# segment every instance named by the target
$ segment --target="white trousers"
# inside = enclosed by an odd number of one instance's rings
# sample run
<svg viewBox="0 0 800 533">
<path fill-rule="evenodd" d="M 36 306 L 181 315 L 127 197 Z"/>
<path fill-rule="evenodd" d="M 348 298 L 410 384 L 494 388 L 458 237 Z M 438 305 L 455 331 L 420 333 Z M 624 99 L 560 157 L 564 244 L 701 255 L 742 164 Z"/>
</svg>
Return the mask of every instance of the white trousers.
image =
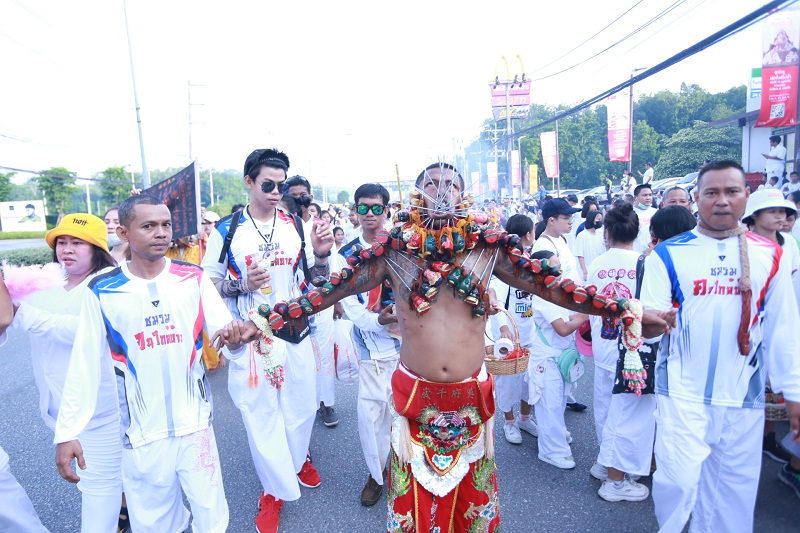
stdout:
<svg viewBox="0 0 800 533">
<path fill-rule="evenodd" d="M 26 492 L 18 483 L 9 468 L 9 458 L 5 451 L 0 446 L 0 533 L 15 533 L 19 532 L 34 533 L 48 533 L 47 529 L 43 526 Z"/>
<path fill-rule="evenodd" d="M 564 381 L 554 359 L 548 358 L 540 361 L 529 363 L 529 399 L 533 402 L 538 429 L 538 449 L 540 454 L 545 456 L 566 457 L 572 455 L 571 449 L 566 439 L 566 428 L 564 414 L 566 403 L 566 397 L 564 393 Z"/>
<path fill-rule="evenodd" d="M 655 417 L 656 399 L 654 394 L 638 396 L 632 393 L 612 394 L 603 432 L 599 455 L 597 460 L 601 465 L 614 468 L 629 474 L 645 476 L 650 474 L 655 433 Z"/>
<path fill-rule="evenodd" d="M 529 397 L 527 372 L 517 373 L 519 374 L 505 375 L 499 375 L 495 376 L 495 387 L 496 407 L 504 413 L 513 412 L 514 407 L 519 405 L 520 400 L 527 402 Z"/>
<path fill-rule="evenodd" d="M 181 437 L 169 437 L 132 449 L 124 449 L 122 456 L 122 472 L 127 504 L 130 513 L 131 529 L 137 533 L 181 533 L 188 527 L 190 515 L 183 503 L 181 493 L 182 488 L 191 507 L 192 530 L 197 533 L 225 533 L 229 520 L 229 513 L 224 491 L 220 463 L 213 428 L 209 428 Z"/>
<path fill-rule="evenodd" d="M 328 407 L 335 405 L 335 376 L 333 326 L 333 306 L 314 316 L 314 327 L 311 332 L 311 341 L 314 352 L 316 373 L 317 405 L 321 402 Z"/>
<path fill-rule="evenodd" d="M 121 464 L 123 447 L 120 436 L 120 424 L 118 418 L 106 424 L 86 430 L 79 435 L 78 439 L 82 447 L 87 470 L 76 470 L 80 480 L 77 485 L 82 497 L 81 514 L 81 533 L 107 533 L 115 530 L 118 524 L 122 490 Z"/>
<path fill-rule="evenodd" d="M 596 432 L 599 445 L 602 445 L 603 435 L 603 431 L 611 402 L 613 386 L 616 372 L 603 369 L 595 365 L 594 374 L 594 385 L 593 408 Z"/>
<path fill-rule="evenodd" d="M 383 472 L 387 462 L 391 444 L 391 437 L 390 433 L 392 421 L 391 402 L 392 395 L 391 386 L 391 377 L 398 364 L 398 359 L 373 360 L 360 360 L 359 371 L 359 381 L 357 411 L 358 429 L 362 450 L 366 464 L 372 478 L 380 484 L 384 483 Z"/>
<path fill-rule="evenodd" d="M 764 410 L 706 405 L 657 394 L 656 422 L 657 426 L 655 450 L 657 469 L 653 478 L 653 496 L 656 517 L 662 533 L 680 533 L 691 515 L 690 533 L 749 532 L 753 530 L 753 514 L 761 467 L 761 454 L 764 420 Z"/>
<path fill-rule="evenodd" d="M 258 375 L 258 385 L 250 387 L 250 369 L 235 364 L 229 365 L 228 390 L 235 405 L 239 408 L 247 432 L 250 449 L 256 471 L 265 493 L 285 501 L 292 501 L 300 498 L 300 489 L 296 475 L 300 470 L 306 459 L 317 408 L 315 387 L 316 383 L 314 357 L 310 339 L 306 338 L 298 345 L 276 340 L 276 349 L 279 342 L 285 345 L 286 355 L 283 359 L 285 378 L 280 391 L 270 385 L 264 375 L 262 358 L 256 355 L 252 362 Z"/>
</svg>

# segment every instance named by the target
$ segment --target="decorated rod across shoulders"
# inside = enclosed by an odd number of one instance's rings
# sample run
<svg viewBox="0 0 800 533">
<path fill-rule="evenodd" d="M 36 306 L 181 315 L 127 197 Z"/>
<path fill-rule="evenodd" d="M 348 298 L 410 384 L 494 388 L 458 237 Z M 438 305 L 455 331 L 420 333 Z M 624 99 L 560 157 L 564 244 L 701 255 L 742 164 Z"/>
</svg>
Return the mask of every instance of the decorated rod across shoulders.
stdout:
<svg viewBox="0 0 800 533">
<path fill-rule="evenodd" d="M 371 247 L 353 246 L 346 260 L 348 265 L 337 272 L 331 272 L 329 279 L 318 277 L 313 280 L 314 288 L 304 295 L 285 302 L 278 302 L 271 308 L 265 304 L 259 307 L 258 314 L 265 319 L 256 325 L 263 331 L 262 324 L 276 331 L 288 322 L 320 311 L 326 296 L 338 290 L 349 293 L 358 291 L 356 280 L 366 267 L 375 272 L 378 261 L 385 260 L 390 269 L 399 274 L 397 268 L 416 279 L 409 283 L 399 276 L 409 293 L 408 304 L 410 309 L 420 315 L 427 313 L 435 302 L 442 287 L 446 285 L 452 288 L 454 295 L 472 307 L 473 317 L 484 317 L 489 306 L 486 286 L 497 262 L 497 253 L 505 253 L 513 268 L 513 275 L 543 289 L 540 295 L 556 304 L 569 307 L 588 307 L 587 312 L 618 318 L 622 331 L 605 332 L 604 336 L 615 338 L 619 334 L 628 351 L 624 369 L 634 391 L 638 394 L 643 386 L 646 375 L 637 352 L 642 343 L 642 306 L 638 301 L 621 298 L 611 298 L 598 293 L 596 286 L 579 286 L 574 280 L 561 278 L 561 268 L 545 259 L 532 259 L 519 245 L 520 237 L 497 228 L 484 213 L 469 214 L 440 229 L 427 228 L 416 208 L 398 212 L 395 217 L 396 226 L 390 231 L 379 231 Z M 490 259 L 481 273 L 474 272 L 463 266 L 476 248 L 482 256 L 488 249 Z M 394 260 L 399 258 L 395 253 L 406 257 L 403 264 Z M 559 288 L 560 302 L 555 294 L 547 294 Z"/>
</svg>

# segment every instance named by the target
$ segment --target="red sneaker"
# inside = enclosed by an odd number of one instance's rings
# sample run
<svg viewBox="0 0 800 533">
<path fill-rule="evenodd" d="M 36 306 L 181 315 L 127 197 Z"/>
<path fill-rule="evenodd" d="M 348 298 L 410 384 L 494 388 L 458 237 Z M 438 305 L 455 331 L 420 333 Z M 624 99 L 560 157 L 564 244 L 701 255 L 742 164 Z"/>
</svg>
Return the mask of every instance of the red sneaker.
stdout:
<svg viewBox="0 0 800 533">
<path fill-rule="evenodd" d="M 308 488 L 315 488 L 321 485 L 321 479 L 317 469 L 313 466 L 309 460 L 306 460 L 297 476 L 300 484 L 301 485 Z"/>
<path fill-rule="evenodd" d="M 255 519 L 256 529 L 258 533 L 277 533 L 280 516 L 280 511 L 283 505 L 283 500 L 277 500 L 271 495 L 266 495 L 262 492 L 259 500 L 258 511 Z"/>
</svg>

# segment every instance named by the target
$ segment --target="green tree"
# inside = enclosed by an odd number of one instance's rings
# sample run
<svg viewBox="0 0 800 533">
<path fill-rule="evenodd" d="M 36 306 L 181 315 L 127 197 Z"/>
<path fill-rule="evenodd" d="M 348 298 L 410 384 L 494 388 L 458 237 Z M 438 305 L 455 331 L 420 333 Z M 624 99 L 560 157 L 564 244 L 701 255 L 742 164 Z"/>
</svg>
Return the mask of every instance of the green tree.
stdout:
<svg viewBox="0 0 800 533">
<path fill-rule="evenodd" d="M 123 167 L 110 167 L 92 177 L 102 180 L 100 184 L 101 197 L 104 204 L 108 206 L 117 205 L 130 196 L 132 185 L 128 176 Z"/>
<path fill-rule="evenodd" d="M 48 210 L 57 212 L 57 223 L 61 221 L 65 213 L 66 203 L 77 189 L 76 184 L 76 179 L 73 173 L 62 167 L 51 167 L 50 169 L 41 172 L 35 179 L 36 183 L 43 193 L 47 202 Z"/>
<path fill-rule="evenodd" d="M 342 204 L 349 202 L 350 197 L 349 193 L 345 190 L 340 190 L 337 195 L 337 203 Z"/>
<path fill-rule="evenodd" d="M 664 144 L 666 137 L 660 134 L 652 127 L 644 121 L 639 121 L 634 124 L 633 133 L 633 156 L 632 167 L 634 176 L 637 177 L 637 181 L 641 181 L 638 176 L 637 170 L 644 172 L 645 167 L 645 163 L 649 162 L 654 165 Z M 656 173 L 655 180 L 671 177 L 671 176 Z"/>
<path fill-rule="evenodd" d="M 693 127 L 680 130 L 666 142 L 655 168 L 656 176 L 670 177 L 675 176 L 681 176 L 697 170 L 698 166 L 706 159 L 713 160 L 730 159 L 741 162 L 741 133 L 739 127 L 725 127 L 721 128 L 709 127 L 704 122 L 696 121 Z"/>
<path fill-rule="evenodd" d="M 12 188 L 12 184 L 11 179 L 15 174 L 13 171 L 8 173 L 0 173 L 0 201 L 9 201 L 11 196 Z"/>
</svg>

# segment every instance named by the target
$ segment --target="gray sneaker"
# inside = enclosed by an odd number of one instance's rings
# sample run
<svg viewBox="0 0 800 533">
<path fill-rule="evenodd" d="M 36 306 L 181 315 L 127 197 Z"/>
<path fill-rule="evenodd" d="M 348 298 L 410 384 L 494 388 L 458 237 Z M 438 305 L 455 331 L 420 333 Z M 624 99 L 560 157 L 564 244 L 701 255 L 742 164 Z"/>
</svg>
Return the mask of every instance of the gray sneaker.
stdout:
<svg viewBox="0 0 800 533">
<path fill-rule="evenodd" d="M 613 481 L 609 479 L 604 481 L 598 492 L 599 496 L 605 500 L 610 502 L 627 501 L 631 501 L 636 502 L 645 500 L 649 495 L 649 489 L 645 486 L 634 481 L 627 477 L 623 477 L 623 479 L 618 485 Z"/>
<path fill-rule="evenodd" d="M 324 425 L 327 427 L 334 427 L 339 424 L 339 420 L 336 415 L 333 407 L 322 405 L 318 410 L 322 417 Z"/>
<path fill-rule="evenodd" d="M 519 428 L 513 423 L 504 423 L 503 430 L 505 438 L 509 443 L 514 444 L 522 444 L 522 437 Z"/>
<path fill-rule="evenodd" d="M 516 424 L 520 430 L 524 431 L 535 437 L 538 437 L 538 428 L 535 419 L 531 416 L 527 420 L 523 420 L 518 415 L 516 419 Z"/>
</svg>

